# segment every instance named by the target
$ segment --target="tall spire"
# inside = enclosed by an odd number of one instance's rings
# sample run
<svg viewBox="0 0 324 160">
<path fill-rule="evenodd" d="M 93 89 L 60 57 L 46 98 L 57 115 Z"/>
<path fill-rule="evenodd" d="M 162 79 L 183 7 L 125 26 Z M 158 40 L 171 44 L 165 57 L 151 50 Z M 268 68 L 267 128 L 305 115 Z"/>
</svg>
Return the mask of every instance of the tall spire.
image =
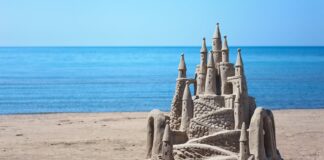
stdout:
<svg viewBox="0 0 324 160">
<path fill-rule="evenodd" d="M 202 53 L 207 53 L 208 51 L 207 50 L 205 37 L 204 36 L 202 43 L 202 45 L 200 51 Z"/>
<path fill-rule="evenodd" d="M 200 51 L 201 55 L 200 64 L 200 72 L 205 73 L 206 73 L 206 71 L 207 67 L 206 69 L 207 61 L 207 53 L 208 51 L 206 45 L 205 37 L 204 37 L 202 42 L 202 46 Z"/>
<path fill-rule="evenodd" d="M 224 41 L 222 47 L 222 51 L 227 50 L 228 50 L 227 36 L 225 34 L 224 39 Z"/>
<path fill-rule="evenodd" d="M 220 52 L 221 51 L 222 43 L 220 30 L 219 23 L 218 24 L 217 22 L 215 31 L 213 35 L 213 40 L 212 51 L 216 51 Z"/>
<path fill-rule="evenodd" d="M 178 78 L 186 78 L 186 66 L 184 58 L 184 54 L 181 54 L 180 60 L 178 68 L 179 73 L 178 71 Z"/>
<path fill-rule="evenodd" d="M 236 62 L 235 66 L 242 66 L 243 68 L 243 63 L 241 55 L 241 50 L 242 49 L 238 48 L 237 52 L 238 50 Z"/>
<path fill-rule="evenodd" d="M 227 41 L 227 37 L 225 34 L 224 39 L 224 40 L 222 48 L 222 62 L 229 62 L 229 56 L 228 53 L 229 55 L 229 50 Z"/>
<path fill-rule="evenodd" d="M 207 54 L 208 50 L 207 50 L 205 37 L 204 37 L 202 42 L 202 46 L 200 51 L 201 55 L 200 64 L 200 72 L 205 73 L 206 73 L 206 71 L 207 67 L 206 69 L 207 61 Z"/>
<path fill-rule="evenodd" d="M 202 45 L 200 52 L 201 53 L 200 58 L 200 62 L 198 76 L 196 80 L 197 80 L 197 86 L 196 95 L 199 95 L 204 93 L 205 89 L 205 84 L 207 68 L 207 54 L 208 50 L 207 50 L 205 38 L 203 38 Z"/>
<path fill-rule="evenodd" d="M 205 89 L 205 94 L 210 95 L 216 95 L 216 79 L 215 66 L 214 62 L 213 55 L 211 52 L 209 55 L 209 58 L 207 66 L 208 69 L 207 70 L 206 80 Z"/>
<path fill-rule="evenodd" d="M 188 82 L 187 80 L 183 96 L 182 105 L 182 112 L 181 123 L 180 130 L 185 131 L 189 128 L 191 118 L 193 118 L 193 101 L 191 95 L 189 86 L 190 84 L 189 80 Z"/>
<path fill-rule="evenodd" d="M 220 28 L 219 27 L 219 23 L 217 23 L 216 26 L 216 28 L 213 35 L 213 39 L 221 38 Z"/>
<path fill-rule="evenodd" d="M 184 54 L 182 53 L 180 58 L 180 62 L 178 68 L 180 70 L 186 70 L 186 66 L 184 58 Z"/>
<path fill-rule="evenodd" d="M 235 71 L 235 75 L 240 76 L 238 75 L 243 75 L 244 73 L 243 63 L 241 55 L 241 49 L 239 48 L 238 50 L 236 62 L 235 67 L 236 68 Z"/>
</svg>

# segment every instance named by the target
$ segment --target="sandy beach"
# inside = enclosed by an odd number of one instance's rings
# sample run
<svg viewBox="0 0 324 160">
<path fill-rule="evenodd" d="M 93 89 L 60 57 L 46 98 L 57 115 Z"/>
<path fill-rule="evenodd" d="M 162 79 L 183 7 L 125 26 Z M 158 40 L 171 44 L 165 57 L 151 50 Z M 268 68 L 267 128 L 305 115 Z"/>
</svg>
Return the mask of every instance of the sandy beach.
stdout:
<svg viewBox="0 0 324 160">
<path fill-rule="evenodd" d="M 145 136 L 145 121 L 147 113 L 141 112 L 135 112 L 131 113 L 126 112 L 122 113 L 70 113 L 48 114 L 12 115 L 0 115 L 0 159 L 17 160 L 73 160 L 87 159 L 106 160 L 117 160 L 144 159 L 146 137 Z M 316 109 L 318 110 L 280 110 L 274 111 L 276 126 L 278 147 L 284 159 L 289 160 L 319 160 L 324 159 L 324 110 Z"/>
</svg>

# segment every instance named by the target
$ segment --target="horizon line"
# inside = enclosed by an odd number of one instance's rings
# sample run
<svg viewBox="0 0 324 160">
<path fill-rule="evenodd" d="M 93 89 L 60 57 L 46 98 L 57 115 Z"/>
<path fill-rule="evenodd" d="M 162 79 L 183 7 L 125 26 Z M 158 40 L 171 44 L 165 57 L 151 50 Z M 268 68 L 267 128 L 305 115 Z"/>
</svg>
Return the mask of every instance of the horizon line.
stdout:
<svg viewBox="0 0 324 160">
<path fill-rule="evenodd" d="M 46 46 L 44 45 L 37 46 L 32 45 L 28 46 L 0 46 L 0 48 L 78 48 L 76 47 L 80 48 L 84 47 L 85 48 L 97 48 L 95 47 L 102 48 L 139 48 L 150 47 L 155 48 L 166 47 L 170 48 L 175 47 L 191 47 L 193 48 L 200 47 L 202 46 L 194 45 L 160 45 L 162 46 L 156 45 L 146 45 L 148 46 L 142 45 L 128 45 L 130 46 L 124 45 L 120 45 L 112 46 L 106 45 L 108 46 L 102 45 L 50 45 Z M 234 46 L 229 46 L 230 48 L 235 47 L 233 48 L 242 47 L 324 47 L 324 45 L 232 45 Z M 208 48 L 213 47 L 211 46 L 207 46 Z"/>
</svg>

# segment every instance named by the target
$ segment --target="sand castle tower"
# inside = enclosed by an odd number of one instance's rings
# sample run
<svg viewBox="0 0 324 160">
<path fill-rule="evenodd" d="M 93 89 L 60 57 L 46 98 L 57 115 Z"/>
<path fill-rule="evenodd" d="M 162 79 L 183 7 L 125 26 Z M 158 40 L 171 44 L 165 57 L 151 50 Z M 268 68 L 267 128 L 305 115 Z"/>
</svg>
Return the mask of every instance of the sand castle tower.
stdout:
<svg viewBox="0 0 324 160">
<path fill-rule="evenodd" d="M 215 33 L 214 31 L 213 37 L 212 48 L 212 52 L 214 60 L 214 64 L 216 64 L 220 62 L 221 62 L 222 58 L 221 51 L 222 53 L 222 42 L 220 30 L 219 25 L 219 23 L 217 23 Z"/>
<path fill-rule="evenodd" d="M 210 53 L 209 56 L 209 58 L 207 66 L 207 72 L 205 86 L 205 90 L 204 94 L 207 95 L 216 95 L 216 71 L 214 61 L 214 57 L 212 53 Z"/>
<path fill-rule="evenodd" d="M 178 68 L 178 77 L 176 81 L 176 86 L 174 95 L 171 106 L 171 112 L 170 116 L 171 120 L 170 127 L 173 129 L 179 129 L 181 123 L 182 107 L 182 98 L 184 91 L 186 83 L 186 66 L 184 56 L 184 54 L 182 54 L 180 58 L 180 60 Z"/>
<path fill-rule="evenodd" d="M 183 131 L 187 131 L 189 127 L 190 123 L 190 121 L 193 117 L 193 101 L 191 95 L 189 86 L 190 84 L 189 80 L 188 82 L 187 80 L 186 85 L 184 92 L 182 103 L 182 110 L 181 123 L 180 130 Z"/>
<path fill-rule="evenodd" d="M 206 45 L 206 41 L 204 37 L 203 39 L 202 46 L 200 50 L 200 64 L 198 68 L 197 86 L 197 95 L 203 94 L 205 91 L 206 74 L 207 72 L 207 53 L 208 51 Z"/>
<path fill-rule="evenodd" d="M 271 110 L 256 107 L 255 99 L 248 94 L 247 81 L 245 75 L 241 49 L 237 50 L 236 64 L 231 63 L 229 58 L 230 50 L 227 35 L 222 39 L 218 22 L 212 38 L 211 50 L 207 60 L 208 49 L 206 45 L 206 39 L 203 38 L 198 61 L 201 60 L 197 66 L 194 78 L 187 78 L 185 59 L 182 53 L 178 69 L 178 75 L 175 92 L 171 106 L 171 110 L 170 117 L 154 109 L 150 114 L 148 121 L 148 140 L 147 155 L 153 159 L 157 159 L 154 157 L 162 157 L 162 159 L 173 159 L 177 160 L 192 159 L 211 159 L 234 160 L 245 160 L 249 159 L 262 160 L 281 160 L 281 157 L 276 147 L 274 120 Z M 190 88 L 190 84 L 194 84 L 195 92 L 194 96 L 191 95 Z M 170 127 L 167 122 L 170 118 Z M 158 150 L 162 146 L 162 151 Z M 163 141 L 161 137 L 163 134 Z"/>
<path fill-rule="evenodd" d="M 212 51 L 215 66 L 216 70 L 216 84 L 219 86 L 220 86 L 221 81 L 220 80 L 220 71 L 219 64 L 222 60 L 222 41 L 220 29 L 219 24 L 218 22 L 216 25 L 216 28 L 213 35 L 212 42 L 212 48 L 211 53 Z M 216 91 L 217 95 L 220 95 L 221 93 L 221 88 L 217 86 Z"/>
</svg>

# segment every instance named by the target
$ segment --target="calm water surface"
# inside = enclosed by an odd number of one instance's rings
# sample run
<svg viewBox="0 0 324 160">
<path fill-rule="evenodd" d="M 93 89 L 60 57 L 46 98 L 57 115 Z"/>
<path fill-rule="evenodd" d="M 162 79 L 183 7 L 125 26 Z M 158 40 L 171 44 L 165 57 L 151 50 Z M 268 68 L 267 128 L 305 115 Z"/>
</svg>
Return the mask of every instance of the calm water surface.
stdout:
<svg viewBox="0 0 324 160">
<path fill-rule="evenodd" d="M 128 111 L 148 111 L 154 108 L 158 108 L 165 111 L 169 110 L 174 90 L 180 53 L 184 52 L 188 70 L 188 77 L 193 77 L 195 67 L 199 62 L 199 47 L 55 47 L 13 48 L 0 48 L 0 114 L 54 112 L 95 112 Z M 324 47 L 242 47 L 242 52 L 248 84 L 249 94 L 256 97 L 257 105 L 275 109 L 298 108 L 324 108 Z M 235 62 L 237 48 L 233 47 L 230 51 L 230 61 Z"/>
</svg>

